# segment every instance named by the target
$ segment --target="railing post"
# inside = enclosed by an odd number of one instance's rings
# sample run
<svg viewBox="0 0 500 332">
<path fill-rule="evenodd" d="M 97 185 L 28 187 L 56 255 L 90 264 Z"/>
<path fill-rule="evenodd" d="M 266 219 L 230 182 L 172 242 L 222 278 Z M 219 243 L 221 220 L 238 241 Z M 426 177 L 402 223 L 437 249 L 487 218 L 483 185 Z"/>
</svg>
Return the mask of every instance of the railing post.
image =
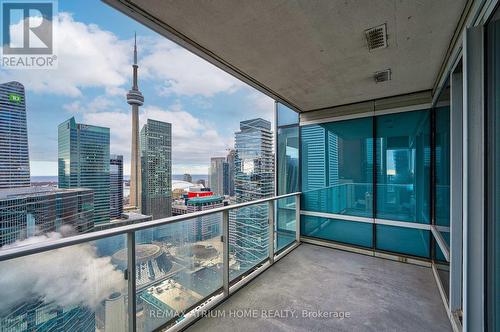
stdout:
<svg viewBox="0 0 500 332">
<path fill-rule="evenodd" d="M 298 244 L 300 241 L 300 194 L 296 194 L 295 197 L 296 215 L 295 214 L 296 222 L 296 240 Z"/>
<path fill-rule="evenodd" d="M 222 217 L 222 226 L 223 232 L 222 236 L 223 244 L 223 289 L 224 297 L 229 297 L 229 209 L 222 212 L 223 219 Z"/>
<path fill-rule="evenodd" d="M 127 270 L 128 292 L 128 332 L 136 332 L 136 270 L 135 239 L 135 232 L 133 231 L 127 233 Z"/>
<path fill-rule="evenodd" d="M 273 200 L 268 202 L 268 209 L 269 231 L 269 260 L 272 265 L 274 262 L 274 239 L 275 217 L 275 204 L 274 206 L 275 201 Z"/>
</svg>

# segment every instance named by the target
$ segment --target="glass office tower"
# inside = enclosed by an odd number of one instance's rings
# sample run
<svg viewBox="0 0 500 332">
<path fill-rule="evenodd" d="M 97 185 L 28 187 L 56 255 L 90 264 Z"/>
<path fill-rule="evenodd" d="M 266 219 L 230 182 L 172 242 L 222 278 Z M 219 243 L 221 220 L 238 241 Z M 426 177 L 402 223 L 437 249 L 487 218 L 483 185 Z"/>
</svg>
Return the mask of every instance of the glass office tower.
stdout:
<svg viewBox="0 0 500 332">
<path fill-rule="evenodd" d="M 209 186 L 212 192 L 216 195 L 221 195 L 221 196 L 225 194 L 224 178 L 228 173 L 228 169 L 226 163 L 226 157 L 211 157 L 210 163 Z M 226 172 L 223 171 L 226 167 Z"/>
<path fill-rule="evenodd" d="M 164 122 L 148 119 L 146 124 L 143 127 L 140 134 L 141 142 L 141 161 L 142 183 L 142 214 L 151 215 L 153 219 L 163 218 L 171 216 L 172 165 L 171 128 L 171 124 Z"/>
<path fill-rule="evenodd" d="M 59 231 L 61 226 L 71 226 L 76 233 L 84 233 L 92 230 L 94 225 L 93 221 L 94 207 L 92 189 L 60 189 L 49 187 L 26 187 L 0 191 L 0 247 L 33 236 Z"/>
<path fill-rule="evenodd" d="M 110 157 L 110 218 L 120 218 L 123 212 L 123 156 L 111 154 Z"/>
<path fill-rule="evenodd" d="M 271 123 L 260 118 L 240 122 L 240 131 L 235 133 L 235 194 L 237 203 L 252 201 L 263 198 L 274 196 L 274 162 L 273 157 Z M 261 205 L 238 209 L 235 216 L 232 231 L 234 231 L 234 251 L 241 268 L 244 269 L 249 266 L 253 266 L 268 256 L 268 227 L 263 226 L 268 224 L 268 215 L 267 204 Z"/>
<path fill-rule="evenodd" d="M 12 188 L 30 186 L 30 173 L 26 115 L 25 90 L 23 85 L 17 82 L 9 82 L 0 85 L 0 189 L 5 188 Z"/>
<path fill-rule="evenodd" d="M 110 140 L 110 130 L 107 128 L 83 124 L 77 124 L 73 116 L 72 118 L 60 124 L 58 128 L 58 174 L 59 188 L 88 188 L 94 190 L 94 222 L 99 223 L 108 222 L 110 219 L 110 154 L 109 150 Z"/>
</svg>

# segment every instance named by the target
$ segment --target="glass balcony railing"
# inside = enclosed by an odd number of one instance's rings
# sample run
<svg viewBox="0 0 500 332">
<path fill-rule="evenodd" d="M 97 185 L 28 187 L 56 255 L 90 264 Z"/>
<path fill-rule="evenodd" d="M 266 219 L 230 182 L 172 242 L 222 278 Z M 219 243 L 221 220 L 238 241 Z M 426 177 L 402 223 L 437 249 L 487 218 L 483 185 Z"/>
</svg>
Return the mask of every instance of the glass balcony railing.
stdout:
<svg viewBox="0 0 500 332">
<path fill-rule="evenodd" d="M 51 331 L 55 330 L 88 331 L 149 331 L 170 327 L 181 328 L 227 297 L 297 245 L 297 221 L 300 192 L 285 195 L 152 221 L 63 238 L 59 233 L 31 238 L 22 245 L 11 245 L 0 249 L 0 331 Z"/>
</svg>

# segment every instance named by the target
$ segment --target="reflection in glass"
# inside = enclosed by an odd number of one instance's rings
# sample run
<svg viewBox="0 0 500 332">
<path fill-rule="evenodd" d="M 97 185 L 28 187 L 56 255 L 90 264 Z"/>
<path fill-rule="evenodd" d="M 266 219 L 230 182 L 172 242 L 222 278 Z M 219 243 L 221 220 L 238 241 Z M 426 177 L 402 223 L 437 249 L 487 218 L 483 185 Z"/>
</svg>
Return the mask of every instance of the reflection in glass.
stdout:
<svg viewBox="0 0 500 332">
<path fill-rule="evenodd" d="M 312 216 L 301 216 L 301 234 L 307 236 L 361 246 L 368 247 L 372 247 L 372 224 L 368 223 L 356 222 L 341 220 L 337 219 L 323 218 Z"/>
<path fill-rule="evenodd" d="M 136 233 L 136 250 L 137 326 L 139 331 L 151 331 L 182 315 L 182 312 L 186 311 L 222 287 L 223 246 L 221 240 L 221 232 L 222 214 L 218 213 L 200 218 L 195 218 L 142 231 Z M 112 257 L 117 261 L 122 262 L 126 257 L 124 252 L 119 252 Z"/>
<path fill-rule="evenodd" d="M 376 238 L 377 248 L 382 250 L 423 257 L 429 257 L 429 251 L 430 231 L 408 228 L 384 225 L 376 225 Z"/>
<path fill-rule="evenodd" d="M 363 118 L 351 120 L 335 122 L 325 124 L 305 126 L 301 128 L 302 170 L 302 206 L 304 210 L 367 217 L 372 217 L 373 193 L 373 151 L 372 118 Z"/>
<path fill-rule="evenodd" d="M 296 192 L 298 191 L 298 176 L 299 154 L 299 129 L 297 125 L 293 127 L 278 128 L 278 145 L 277 147 L 278 155 L 277 159 L 278 195 Z"/>
<path fill-rule="evenodd" d="M 377 149 L 376 173 L 377 179 L 377 209 L 376 218 L 421 223 L 429 223 L 430 215 L 430 191 L 430 118 L 428 110 L 385 115 L 376 117 Z"/>
<path fill-rule="evenodd" d="M 0 269 L 0 323 L 1 331 L 127 331 L 127 286 L 122 269 L 126 269 L 126 261 L 119 267 L 112 258 L 113 253 L 126 249 L 125 235 L 72 246 L 1 262 Z M 41 242 L 60 238 L 57 232 L 30 238 L 29 243 Z M 6 249 L 13 246 L 8 244 L 1 249 Z"/>
<path fill-rule="evenodd" d="M 263 203 L 237 209 L 230 211 L 229 232 L 229 251 L 232 258 L 230 261 L 230 280 L 234 280 L 245 273 L 254 268 L 268 258 L 269 254 L 269 232 L 268 203 Z"/>
<path fill-rule="evenodd" d="M 435 174 L 435 224 L 439 226 L 438 229 L 449 247 L 450 207 L 450 160 L 451 156 L 450 151 L 450 100 L 449 85 L 447 82 L 445 87 L 441 93 L 438 99 L 435 110 Z"/>
<path fill-rule="evenodd" d="M 299 114 L 296 112 L 287 107 L 280 103 L 277 103 L 277 122 L 278 126 L 283 126 L 294 125 L 294 124 L 298 125 L 299 123 Z"/>
<path fill-rule="evenodd" d="M 295 208 L 296 206 L 295 197 L 286 197 L 288 198 L 283 198 L 276 201 L 276 206 L 275 237 L 275 252 L 279 251 L 295 241 L 296 237 L 296 213 Z"/>
</svg>

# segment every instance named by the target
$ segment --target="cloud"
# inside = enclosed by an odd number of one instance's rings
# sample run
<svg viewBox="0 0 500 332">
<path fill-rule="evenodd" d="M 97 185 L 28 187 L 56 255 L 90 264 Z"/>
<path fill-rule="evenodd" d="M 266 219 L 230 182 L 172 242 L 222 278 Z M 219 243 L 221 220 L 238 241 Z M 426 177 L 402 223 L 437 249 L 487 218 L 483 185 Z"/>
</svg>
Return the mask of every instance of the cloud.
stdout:
<svg viewBox="0 0 500 332">
<path fill-rule="evenodd" d="M 222 92 L 231 93 L 244 86 L 242 82 L 197 56 L 167 40 L 163 38 L 158 38 L 149 46 L 150 48 L 145 51 L 149 53 L 140 60 L 141 75 L 147 79 L 155 79 L 160 81 L 164 84 L 158 88 L 158 93 L 167 95 L 171 94 L 189 96 L 201 95 L 206 97 L 210 97 Z"/>
<path fill-rule="evenodd" d="M 70 103 L 63 105 L 63 109 L 72 114 L 82 113 L 89 112 L 96 112 L 108 110 L 109 111 L 115 104 L 111 99 L 106 96 L 97 96 L 87 103 L 82 102 L 82 100 L 75 100 Z"/>
<path fill-rule="evenodd" d="M 53 303 L 60 306 L 84 305 L 95 310 L 101 301 L 105 299 L 112 293 L 117 291 L 121 292 L 126 285 L 122 274 L 111 262 L 111 257 L 97 257 L 96 248 L 87 243 L 54 250 L 48 252 L 16 259 L 0 263 L 0 289 L 2 289 L 2 300 L 0 304 L 0 312 L 11 312 L 13 308 L 27 300 L 39 298 L 43 299 L 45 303 Z M 38 243 L 63 237 L 61 233 L 54 232 L 45 235 L 37 236 L 2 247 L 2 250 L 25 245 Z M 66 232 L 63 226 L 62 233 Z"/>
<path fill-rule="evenodd" d="M 161 121 L 172 123 L 172 155 L 174 171 L 187 171 L 196 174 L 202 170 L 205 174 L 208 168 L 210 157 L 217 155 L 224 156 L 228 148 L 234 146 L 233 137 L 224 137 L 219 134 L 213 124 L 202 120 L 183 110 L 180 104 L 175 104 L 166 109 L 156 106 L 147 106 L 142 109 L 140 115 L 140 129 L 145 124 L 148 118 Z M 111 153 L 124 155 L 124 170 L 125 174 L 129 173 L 131 139 L 131 116 L 129 112 L 96 112 L 92 113 L 83 113 L 83 122 L 111 128 L 111 138 L 110 149 Z"/>
<path fill-rule="evenodd" d="M 0 73 L 0 81 L 16 80 L 22 82 L 31 91 L 77 97 L 82 96 L 85 88 L 103 88 L 107 95 L 115 96 L 119 95 L 124 96 L 130 82 L 132 54 L 132 39 L 121 40 L 112 32 L 103 30 L 97 25 L 77 22 L 70 13 L 60 12 L 54 20 L 55 41 L 58 63 L 58 69 L 22 70 L 3 69 Z M 140 56 L 139 60 L 141 80 L 148 79 L 157 83 L 156 90 L 161 95 L 203 96 L 210 97 L 222 92 L 231 93 L 244 86 L 242 82 L 202 59 L 161 36 L 139 37 L 138 44 Z"/>
<path fill-rule="evenodd" d="M 55 17 L 54 24 L 58 61 L 58 69 L 22 70 L 13 69 L 0 71 L 0 81 L 7 81 L 16 80 L 23 83 L 29 91 L 34 91 L 40 93 L 49 93 L 77 97 L 83 94 L 82 89 L 86 88 L 99 87 L 105 88 L 109 93 L 117 93 L 122 85 L 129 81 L 128 76 L 130 72 L 131 40 L 120 40 L 112 32 L 101 30 L 96 24 L 86 24 L 75 21 L 70 14 L 62 12 Z"/>
</svg>

